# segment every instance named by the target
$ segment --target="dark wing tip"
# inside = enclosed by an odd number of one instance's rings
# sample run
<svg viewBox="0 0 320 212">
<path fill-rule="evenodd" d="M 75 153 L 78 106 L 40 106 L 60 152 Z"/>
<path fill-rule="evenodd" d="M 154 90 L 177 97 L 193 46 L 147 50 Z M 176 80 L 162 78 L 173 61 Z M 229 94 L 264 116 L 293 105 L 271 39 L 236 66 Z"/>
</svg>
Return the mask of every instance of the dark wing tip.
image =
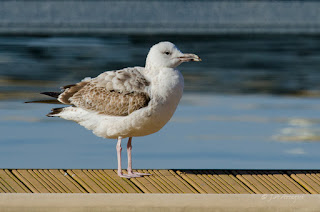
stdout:
<svg viewBox="0 0 320 212">
<path fill-rule="evenodd" d="M 38 103 L 53 104 L 62 104 L 62 103 L 55 99 L 50 99 L 46 100 L 41 100 L 27 101 L 23 103 Z"/>
<path fill-rule="evenodd" d="M 58 98 L 61 93 L 57 92 L 41 92 L 43 93 L 39 93 L 41 94 L 56 98 Z"/>
<path fill-rule="evenodd" d="M 49 113 L 45 116 L 51 117 L 55 117 L 53 116 L 56 115 L 63 111 L 64 107 L 60 108 L 54 108 L 50 111 L 53 111 Z"/>
</svg>

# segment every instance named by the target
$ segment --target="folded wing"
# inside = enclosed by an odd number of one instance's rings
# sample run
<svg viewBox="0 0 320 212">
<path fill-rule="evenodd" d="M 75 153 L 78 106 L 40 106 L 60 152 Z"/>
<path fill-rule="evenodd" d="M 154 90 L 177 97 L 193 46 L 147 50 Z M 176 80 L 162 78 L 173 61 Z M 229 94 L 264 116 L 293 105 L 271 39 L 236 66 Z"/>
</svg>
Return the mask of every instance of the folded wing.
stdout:
<svg viewBox="0 0 320 212">
<path fill-rule="evenodd" d="M 74 85 L 69 85 L 64 87 L 64 92 L 59 95 L 58 100 L 65 104 L 70 104 L 80 108 L 97 112 L 101 114 L 116 116 L 126 116 L 135 111 L 147 106 L 150 100 L 150 97 L 147 92 L 147 88 L 149 83 L 140 72 L 141 68 L 136 67 L 134 68 L 128 68 L 117 71 L 110 71 L 102 73 L 98 77 L 91 79 L 86 79 Z"/>
</svg>

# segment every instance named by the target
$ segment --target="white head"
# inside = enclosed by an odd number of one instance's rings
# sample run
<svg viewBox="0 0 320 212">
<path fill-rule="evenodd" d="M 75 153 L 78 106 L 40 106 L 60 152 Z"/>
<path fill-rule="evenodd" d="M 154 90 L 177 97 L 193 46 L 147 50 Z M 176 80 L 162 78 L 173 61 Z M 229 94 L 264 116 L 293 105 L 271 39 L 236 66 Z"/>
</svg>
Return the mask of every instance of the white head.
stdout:
<svg viewBox="0 0 320 212">
<path fill-rule="evenodd" d="M 182 62 L 197 61 L 201 61 L 201 60 L 197 55 L 193 54 L 183 54 L 173 43 L 165 41 L 166 42 L 161 42 L 152 46 L 148 54 L 146 61 L 146 68 L 174 68 L 181 64 Z"/>
</svg>

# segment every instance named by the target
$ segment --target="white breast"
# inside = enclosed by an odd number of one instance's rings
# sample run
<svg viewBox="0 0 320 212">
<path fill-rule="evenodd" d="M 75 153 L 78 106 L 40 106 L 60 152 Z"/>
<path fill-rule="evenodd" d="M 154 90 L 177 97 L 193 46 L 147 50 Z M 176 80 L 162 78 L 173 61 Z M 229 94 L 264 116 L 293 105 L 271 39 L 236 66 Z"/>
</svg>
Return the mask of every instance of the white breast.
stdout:
<svg viewBox="0 0 320 212">
<path fill-rule="evenodd" d="M 184 83 L 183 77 L 178 70 L 170 69 L 162 69 L 157 75 L 152 77 L 151 84 L 149 92 L 151 97 L 151 101 L 149 103 L 147 107 L 134 112 L 128 116 L 127 116 L 126 120 L 128 124 L 123 129 L 122 137 L 133 137 L 149 135 L 158 131 L 170 120 L 177 107 L 178 104 L 182 96 Z M 124 135 L 124 133 L 129 131 L 131 132 L 125 135 Z"/>
<path fill-rule="evenodd" d="M 146 110 L 146 114 L 143 110 L 142 116 L 146 117 L 146 124 L 143 124 L 144 128 L 143 133 L 147 133 L 149 134 L 157 132 L 159 130 L 170 120 L 176 109 L 182 96 L 184 84 L 183 76 L 181 74 L 178 70 L 170 69 L 162 69 L 160 73 L 151 81 L 151 100 Z M 142 136 L 144 135 L 136 135 L 142 133 L 138 131 L 135 136 Z"/>
</svg>

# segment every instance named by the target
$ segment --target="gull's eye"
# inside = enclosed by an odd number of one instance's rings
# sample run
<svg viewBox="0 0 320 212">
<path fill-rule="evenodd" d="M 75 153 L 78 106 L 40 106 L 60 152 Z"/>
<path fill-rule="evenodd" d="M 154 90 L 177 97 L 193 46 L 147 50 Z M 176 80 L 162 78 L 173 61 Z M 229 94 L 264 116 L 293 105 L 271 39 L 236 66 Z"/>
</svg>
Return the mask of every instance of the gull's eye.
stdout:
<svg viewBox="0 0 320 212">
<path fill-rule="evenodd" d="M 171 55 L 171 52 L 167 51 L 165 51 L 164 54 L 169 55 Z"/>
</svg>

